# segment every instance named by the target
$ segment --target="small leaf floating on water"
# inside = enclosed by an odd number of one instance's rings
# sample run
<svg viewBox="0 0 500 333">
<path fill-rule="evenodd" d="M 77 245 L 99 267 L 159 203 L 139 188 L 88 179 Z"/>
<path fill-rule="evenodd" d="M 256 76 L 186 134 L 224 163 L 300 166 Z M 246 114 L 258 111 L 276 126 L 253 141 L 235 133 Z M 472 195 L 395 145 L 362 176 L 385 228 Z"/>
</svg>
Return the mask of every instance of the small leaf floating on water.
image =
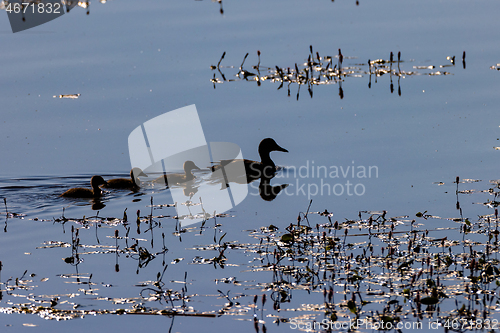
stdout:
<svg viewBox="0 0 500 333">
<path fill-rule="evenodd" d="M 282 234 L 281 240 L 280 238 L 281 242 L 286 243 L 291 243 L 293 240 L 293 235 L 288 233 L 283 235 Z"/>
<path fill-rule="evenodd" d="M 349 300 L 347 304 L 347 305 L 349 309 L 352 313 L 357 314 L 357 308 L 355 302 L 353 300 Z"/>
<path fill-rule="evenodd" d="M 439 301 L 440 300 L 436 297 L 429 296 L 421 299 L 420 302 L 421 303 L 425 305 L 433 305 L 438 303 Z"/>
<path fill-rule="evenodd" d="M 270 225 L 269 225 L 268 229 L 272 232 L 278 230 L 279 228 L 272 224 Z"/>
<path fill-rule="evenodd" d="M 424 213 L 420 212 L 418 212 L 416 213 L 416 217 L 422 218 L 423 216 L 424 218 L 424 214 L 428 211 L 424 211 Z"/>
<path fill-rule="evenodd" d="M 59 97 L 61 100 L 62 98 L 69 99 L 75 99 L 80 98 L 78 97 L 82 95 L 80 94 L 61 94 L 63 95 L 53 96 L 53 98 L 55 98 Z"/>
<path fill-rule="evenodd" d="M 74 257 L 68 257 L 66 258 L 62 258 L 65 262 L 69 264 L 73 264 L 74 262 Z"/>
</svg>

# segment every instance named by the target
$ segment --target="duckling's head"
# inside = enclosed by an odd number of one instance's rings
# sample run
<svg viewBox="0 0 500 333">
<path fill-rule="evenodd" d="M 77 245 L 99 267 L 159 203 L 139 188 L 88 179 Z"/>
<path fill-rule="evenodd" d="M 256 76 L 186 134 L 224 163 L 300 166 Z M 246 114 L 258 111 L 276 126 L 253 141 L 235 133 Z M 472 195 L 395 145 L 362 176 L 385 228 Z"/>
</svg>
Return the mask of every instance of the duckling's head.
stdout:
<svg viewBox="0 0 500 333">
<path fill-rule="evenodd" d="M 100 176 L 96 176 L 98 175 L 91 177 L 91 185 L 93 188 L 97 188 L 101 185 L 106 184 L 108 183 Z"/>
<path fill-rule="evenodd" d="M 196 166 L 194 162 L 189 160 L 185 162 L 184 163 L 183 167 L 186 174 L 187 174 L 191 172 L 193 170 L 200 170 L 200 168 Z"/>
<path fill-rule="evenodd" d="M 148 176 L 140 169 L 141 168 L 135 167 L 133 169 L 132 167 L 130 174 L 132 180 L 133 178 L 134 182 L 137 182 L 137 177 L 141 176 L 146 177 Z"/>
<path fill-rule="evenodd" d="M 288 151 L 277 144 L 274 139 L 270 138 L 265 138 L 260 142 L 259 147 L 259 154 L 265 154 L 274 151 L 288 152 Z"/>
<path fill-rule="evenodd" d="M 130 172 L 130 176 L 134 183 L 135 184 L 138 186 L 139 186 L 140 182 L 138 178 L 140 176 L 147 177 L 147 176 L 140 168 L 136 167 L 133 167 Z"/>
</svg>

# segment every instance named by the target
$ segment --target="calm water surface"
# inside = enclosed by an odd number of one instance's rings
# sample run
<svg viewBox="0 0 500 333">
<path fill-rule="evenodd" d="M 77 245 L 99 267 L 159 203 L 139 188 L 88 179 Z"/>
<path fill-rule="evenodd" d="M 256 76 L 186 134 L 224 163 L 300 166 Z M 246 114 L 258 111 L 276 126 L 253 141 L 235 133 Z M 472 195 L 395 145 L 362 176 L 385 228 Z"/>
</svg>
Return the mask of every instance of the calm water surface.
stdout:
<svg viewBox="0 0 500 333">
<path fill-rule="evenodd" d="M 264 317 L 268 331 L 290 331 L 290 324 L 273 325 L 274 316 L 290 318 L 298 314 L 273 312 L 269 285 L 273 273 L 255 271 L 255 252 L 227 249 L 225 267 L 199 263 L 199 257 L 211 258 L 221 253 L 216 250 L 203 250 L 197 247 L 226 242 L 258 245 L 260 239 L 250 231 L 273 224 L 283 233 L 311 203 L 311 212 L 330 211 L 334 222 L 358 219 L 359 211 L 383 211 L 406 222 L 394 228 L 406 232 L 417 211 L 445 218 L 458 218 L 455 177 L 481 181 L 460 183 L 460 190 L 477 190 L 471 194 L 459 194 L 462 215 L 476 222 L 481 215 L 495 214 L 493 208 L 480 204 L 496 198 L 483 192 L 495 186 L 488 181 L 498 179 L 499 130 L 498 107 L 500 71 L 489 68 L 500 62 L 498 4 L 495 0 L 476 3 L 461 1 L 378 2 L 330 1 L 223 2 L 223 16 L 219 4 L 204 0 L 187 2 L 123 1 L 92 2 L 89 15 L 81 8 L 36 28 L 12 35 L 6 14 L 0 22 L 3 61 L 0 130 L 0 196 L 6 198 L 8 211 L 22 215 L 7 218 L 0 236 L 2 308 L 24 302 L 4 290 L 26 271 L 29 288 L 11 294 L 58 297 L 60 309 L 111 310 L 142 305 L 162 309 L 170 305 L 150 299 L 136 299 L 168 264 L 162 279 L 167 288 L 191 295 L 191 306 L 198 311 L 218 311 L 227 301 L 218 290 L 247 306 L 253 305 L 253 295 L 269 294 Z M 71 186 L 86 186 L 93 173 L 109 177 L 126 176 L 130 167 L 127 142 L 130 131 L 153 117 L 195 103 L 208 142 L 234 142 L 240 146 L 245 158 L 258 159 L 257 147 L 261 139 L 271 136 L 290 153 L 273 152 L 274 161 L 285 168 L 272 184 L 289 184 L 288 191 L 269 202 L 262 200 L 252 185 L 248 198 L 225 217 L 207 221 L 204 228 L 199 224 L 179 235 L 174 208 L 157 206 L 172 203 L 167 191 L 148 188 L 136 194 L 110 192 L 104 200 L 105 207 L 94 210 L 88 201 L 68 201 L 57 196 Z M 114 327 L 127 330 L 147 328 L 187 332 L 212 325 L 215 331 L 255 331 L 251 306 L 242 316 L 211 318 L 172 317 L 98 315 L 62 322 L 46 321 L 35 315 L 0 314 L 0 324 L 13 331 L 79 331 Z M 355 67 L 359 75 L 345 77 L 342 83 L 314 86 L 312 98 L 304 85 L 279 88 L 279 82 L 242 80 L 235 76 L 247 52 L 244 68 L 250 70 L 259 63 L 270 68 L 304 68 L 311 47 L 322 56 L 336 56 L 341 48 L 345 66 Z M 401 52 L 401 70 L 419 75 L 369 77 L 367 59 L 389 59 L 390 52 Z M 129 240 L 120 239 L 120 250 L 139 242 L 156 258 L 147 264 L 124 253 L 117 259 L 114 230 L 124 237 L 127 230 L 122 221 L 100 218 L 122 218 L 127 207 Z M 461 241 L 460 224 L 444 219 L 417 219 L 421 230 L 431 229 L 435 238 L 451 235 Z M 374 169 L 372 176 L 312 177 L 312 167 Z M 281 308 L 324 302 L 321 288 L 311 293 L 295 289 L 292 301 Z M 60 260 L 73 257 L 71 227 L 79 229 L 80 244 L 94 247 L 79 248 L 85 261 L 77 265 Z M 156 216 L 157 228 L 148 231 L 144 220 L 139 231 L 135 223 L 137 209 L 141 217 Z M 65 276 L 78 273 L 94 283 L 80 284 Z M 347 195 L 346 181 L 363 190 L 362 195 Z M 313 193 L 326 183 L 338 193 Z M 81 93 L 79 99 L 60 99 L 53 96 Z M 312 225 L 328 222 L 325 217 L 314 215 Z M 216 283 L 221 279 L 233 277 L 242 283 Z M 294 175 L 293 171 L 306 166 L 310 173 Z M 344 296 L 341 287 L 335 290 L 338 304 Z M 59 247 L 47 247 L 51 241 L 65 243 Z M 212 70 L 226 51 L 219 70 Z M 462 64 L 462 51 L 466 51 L 466 69 Z M 215 85 L 210 81 L 214 76 L 222 82 Z M 447 57 L 456 56 L 454 67 Z M 450 75 L 426 75 L 446 71 Z M 364 245 L 352 250 L 358 255 Z M 135 302 L 121 304 L 118 298 Z M 440 310 L 450 311 L 449 303 Z M 435 228 L 454 228 L 441 232 Z"/>
</svg>

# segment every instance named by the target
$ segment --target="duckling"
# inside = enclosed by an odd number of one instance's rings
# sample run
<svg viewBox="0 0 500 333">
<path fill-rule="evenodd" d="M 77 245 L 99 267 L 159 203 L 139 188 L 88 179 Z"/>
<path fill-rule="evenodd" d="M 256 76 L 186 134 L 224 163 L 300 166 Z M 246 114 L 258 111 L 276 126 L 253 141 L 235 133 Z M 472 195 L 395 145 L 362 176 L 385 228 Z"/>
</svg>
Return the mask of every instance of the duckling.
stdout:
<svg viewBox="0 0 500 333">
<path fill-rule="evenodd" d="M 260 143 L 258 149 L 259 155 L 261 159 L 261 162 L 245 159 L 241 160 L 221 160 L 220 163 L 211 167 L 212 171 L 220 170 L 222 166 L 227 172 L 230 167 L 243 162 L 245 168 L 247 183 L 260 178 L 273 178 L 277 170 L 275 165 L 270 156 L 270 152 L 275 151 L 287 152 L 289 151 L 281 147 L 271 138 L 265 138 Z"/>
<path fill-rule="evenodd" d="M 130 179 L 122 178 L 113 179 L 109 180 L 106 184 L 102 185 L 102 188 L 125 189 L 135 191 L 139 190 L 139 186 L 140 182 L 138 178 L 140 176 L 148 177 L 140 168 L 134 167 L 130 172 Z"/>
<path fill-rule="evenodd" d="M 173 184 L 180 184 L 197 178 L 193 175 L 192 170 L 200 170 L 200 168 L 196 166 L 194 162 L 187 160 L 183 165 L 184 173 L 176 173 L 164 175 L 154 180 L 155 183 L 164 184 L 165 186 L 169 186 L 168 183 Z"/>
<path fill-rule="evenodd" d="M 101 190 L 98 186 L 108 183 L 100 176 L 93 176 L 91 179 L 92 190 L 87 188 L 72 188 L 66 191 L 60 195 L 61 197 L 84 198 L 100 198 L 102 194 Z"/>
</svg>

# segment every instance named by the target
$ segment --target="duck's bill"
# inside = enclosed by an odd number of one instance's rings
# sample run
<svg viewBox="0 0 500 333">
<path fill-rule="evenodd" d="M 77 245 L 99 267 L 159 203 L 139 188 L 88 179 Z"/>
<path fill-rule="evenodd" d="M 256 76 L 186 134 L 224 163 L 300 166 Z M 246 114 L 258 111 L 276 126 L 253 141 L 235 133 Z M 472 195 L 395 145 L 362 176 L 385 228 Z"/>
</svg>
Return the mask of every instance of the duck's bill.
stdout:
<svg viewBox="0 0 500 333">
<path fill-rule="evenodd" d="M 285 152 L 289 153 L 288 152 L 288 150 L 283 148 L 279 146 L 278 147 L 276 150 L 278 151 Z"/>
</svg>

